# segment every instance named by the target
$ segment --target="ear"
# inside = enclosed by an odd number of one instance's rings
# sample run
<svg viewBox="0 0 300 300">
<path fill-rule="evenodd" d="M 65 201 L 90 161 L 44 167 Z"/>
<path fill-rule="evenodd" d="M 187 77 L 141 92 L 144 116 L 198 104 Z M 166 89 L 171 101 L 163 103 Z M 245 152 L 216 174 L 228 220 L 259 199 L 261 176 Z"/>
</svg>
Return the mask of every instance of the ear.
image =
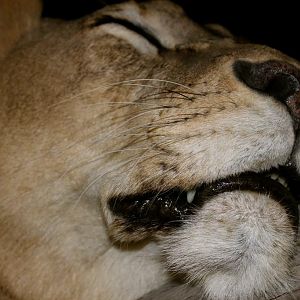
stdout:
<svg viewBox="0 0 300 300">
<path fill-rule="evenodd" d="M 41 16 L 42 4 L 40 0 L 1 0 L 0 3 L 0 60 L 3 59 L 14 46 L 21 36 L 27 32 L 38 26 L 39 22 Z"/>
<path fill-rule="evenodd" d="M 233 39 L 234 37 L 230 31 L 226 28 L 219 24 L 211 23 L 204 25 L 204 28 L 213 34 L 220 37 L 227 38 L 231 38 Z"/>
</svg>

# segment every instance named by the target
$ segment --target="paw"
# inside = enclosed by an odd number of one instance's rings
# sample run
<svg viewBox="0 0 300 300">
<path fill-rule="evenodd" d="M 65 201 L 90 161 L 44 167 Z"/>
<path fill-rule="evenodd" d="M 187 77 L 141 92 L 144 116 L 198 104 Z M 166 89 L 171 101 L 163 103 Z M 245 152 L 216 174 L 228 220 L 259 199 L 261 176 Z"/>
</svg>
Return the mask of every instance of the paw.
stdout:
<svg viewBox="0 0 300 300">
<path fill-rule="evenodd" d="M 294 255 L 296 250 L 296 233 L 284 208 L 277 202 L 267 196 L 253 192 L 234 191 L 221 194 L 211 199 L 179 229 L 167 237 L 162 239 L 161 243 L 167 267 L 171 272 L 183 274 L 186 280 L 202 287 L 205 294 L 210 299 L 237 299 L 270 298 L 290 290 L 292 279 L 291 273 Z"/>
</svg>

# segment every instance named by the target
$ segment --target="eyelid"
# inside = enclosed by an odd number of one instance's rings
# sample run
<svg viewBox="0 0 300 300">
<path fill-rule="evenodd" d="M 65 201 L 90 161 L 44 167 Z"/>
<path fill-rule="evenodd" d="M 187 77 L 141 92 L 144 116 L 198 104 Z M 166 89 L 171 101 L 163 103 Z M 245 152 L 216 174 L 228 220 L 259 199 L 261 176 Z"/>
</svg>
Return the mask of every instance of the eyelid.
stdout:
<svg viewBox="0 0 300 300">
<path fill-rule="evenodd" d="M 91 27 L 95 27 L 107 24 L 117 24 L 122 26 L 126 28 L 131 31 L 132 31 L 145 38 L 148 42 L 154 46 L 159 50 L 161 50 L 165 49 L 162 45 L 159 40 L 155 37 L 146 29 L 140 26 L 138 26 L 126 20 L 122 19 L 115 18 L 110 16 L 104 16 L 100 18 L 95 20 L 90 26 Z"/>
</svg>

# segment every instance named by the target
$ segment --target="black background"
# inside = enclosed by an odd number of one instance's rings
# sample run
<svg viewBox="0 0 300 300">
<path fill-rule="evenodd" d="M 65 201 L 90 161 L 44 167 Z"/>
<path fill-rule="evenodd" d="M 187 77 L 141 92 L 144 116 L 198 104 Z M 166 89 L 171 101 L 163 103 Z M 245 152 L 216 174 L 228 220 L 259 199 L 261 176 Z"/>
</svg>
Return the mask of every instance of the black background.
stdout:
<svg viewBox="0 0 300 300">
<path fill-rule="evenodd" d="M 252 42 L 268 45 L 300 60 L 300 47 L 298 41 L 300 37 L 300 9 L 296 7 L 297 1 L 269 1 L 261 0 L 260 2 L 248 1 L 224 1 L 182 0 L 173 0 L 180 4 L 193 19 L 200 23 L 220 23 L 229 29 L 233 34 L 246 39 Z M 67 19 L 73 19 L 78 18 L 102 7 L 107 4 L 122 2 L 117 0 L 110 0 L 106 1 L 98 0 L 44 0 L 44 10 L 43 15 L 47 17 L 51 17 Z"/>
</svg>

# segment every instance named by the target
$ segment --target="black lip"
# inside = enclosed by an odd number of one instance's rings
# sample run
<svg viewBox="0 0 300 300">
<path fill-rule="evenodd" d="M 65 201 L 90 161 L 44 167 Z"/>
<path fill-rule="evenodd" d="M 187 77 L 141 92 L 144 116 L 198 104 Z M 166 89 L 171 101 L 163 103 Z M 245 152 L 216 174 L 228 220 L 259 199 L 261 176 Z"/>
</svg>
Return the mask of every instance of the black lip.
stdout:
<svg viewBox="0 0 300 300">
<path fill-rule="evenodd" d="M 131 227 L 142 227 L 154 229 L 160 229 L 180 226 L 183 221 L 196 212 L 209 199 L 221 193 L 238 190 L 243 191 L 254 191 L 263 194 L 269 195 L 275 200 L 279 202 L 285 209 L 295 230 L 297 231 L 299 219 L 298 206 L 298 202 L 300 193 L 299 182 L 299 176 L 293 168 L 287 167 L 281 167 L 278 169 L 273 169 L 263 173 L 247 172 L 215 181 L 209 184 L 203 184 L 195 187 L 196 193 L 193 201 L 190 205 L 187 201 L 186 191 L 176 187 L 166 191 L 152 191 L 120 197 L 114 197 L 109 200 L 109 208 L 115 215 L 127 220 Z M 286 179 L 289 189 L 286 188 L 278 182 L 268 177 L 272 173 L 277 173 Z"/>
</svg>

